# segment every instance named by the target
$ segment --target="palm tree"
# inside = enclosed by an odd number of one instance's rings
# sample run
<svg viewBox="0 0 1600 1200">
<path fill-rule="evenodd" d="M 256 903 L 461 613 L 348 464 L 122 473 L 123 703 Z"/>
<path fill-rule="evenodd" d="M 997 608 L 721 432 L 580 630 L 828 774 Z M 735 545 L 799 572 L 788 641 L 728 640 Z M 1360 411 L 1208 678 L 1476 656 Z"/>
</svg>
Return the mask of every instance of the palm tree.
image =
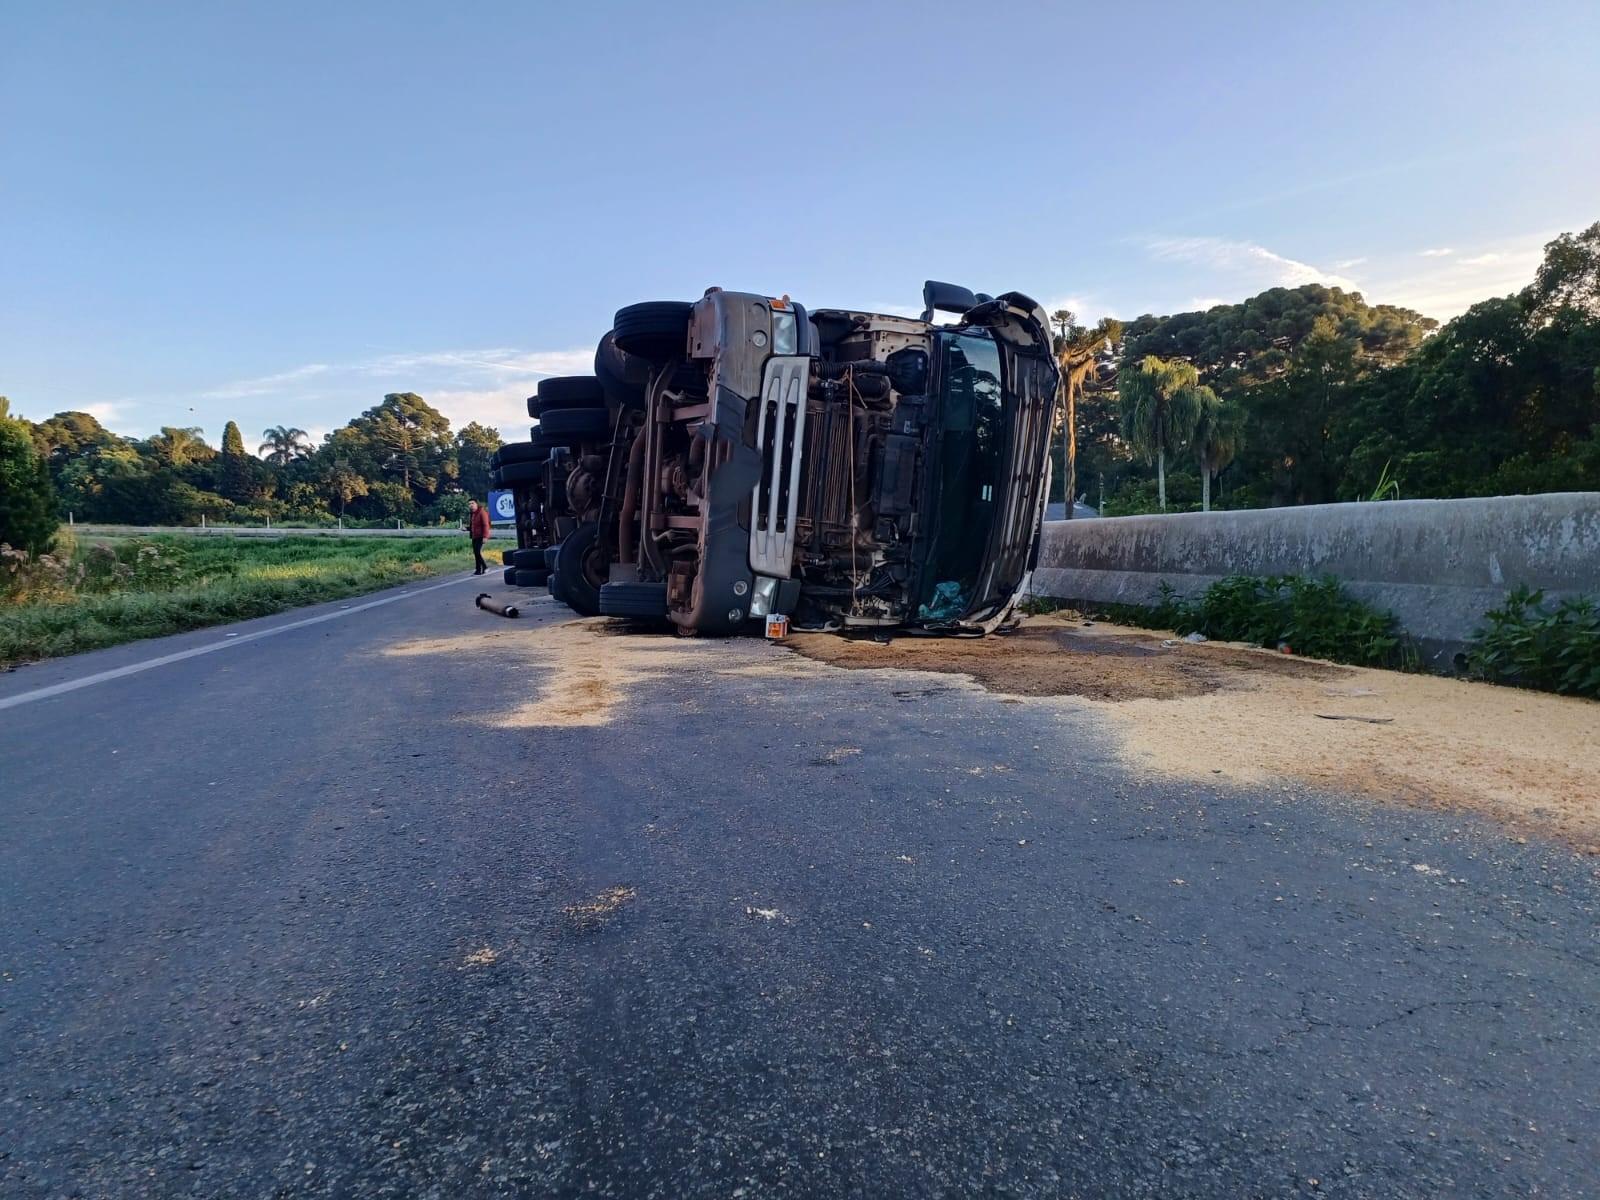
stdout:
<svg viewBox="0 0 1600 1200">
<path fill-rule="evenodd" d="M 208 450 L 203 441 L 203 430 L 199 427 L 161 427 L 160 433 L 151 437 L 148 442 L 161 460 L 170 466 L 183 466 L 202 451 Z"/>
<path fill-rule="evenodd" d="M 263 433 L 265 440 L 258 447 L 258 453 L 266 453 L 266 462 L 279 467 L 287 466 L 295 460 L 309 455 L 309 436 L 304 430 L 292 427 L 278 426 L 266 429 Z"/>
<path fill-rule="evenodd" d="M 1119 381 L 1119 419 L 1125 440 L 1148 461 L 1153 457 L 1158 466 L 1158 495 L 1161 512 L 1166 510 L 1165 458 L 1168 451 L 1176 452 L 1191 438 L 1199 413 L 1198 372 L 1190 363 L 1164 360 L 1147 355 L 1133 372 L 1124 372 Z"/>
<path fill-rule="evenodd" d="M 1063 442 L 1063 492 L 1066 518 L 1070 519 L 1074 514 L 1076 495 L 1076 428 L 1077 400 L 1086 382 L 1097 378 L 1102 352 L 1121 338 L 1121 322 L 1105 317 L 1091 330 L 1078 325 L 1071 310 L 1061 309 L 1051 314 L 1051 320 L 1058 328 L 1055 349 L 1060 369 L 1060 393 L 1062 400 Z"/>
<path fill-rule="evenodd" d="M 1194 389 L 1199 411 L 1190 441 L 1202 474 L 1202 511 L 1210 512 L 1211 478 L 1232 462 L 1243 447 L 1244 435 L 1244 412 L 1238 405 L 1225 402 L 1210 388 L 1202 385 Z"/>
</svg>

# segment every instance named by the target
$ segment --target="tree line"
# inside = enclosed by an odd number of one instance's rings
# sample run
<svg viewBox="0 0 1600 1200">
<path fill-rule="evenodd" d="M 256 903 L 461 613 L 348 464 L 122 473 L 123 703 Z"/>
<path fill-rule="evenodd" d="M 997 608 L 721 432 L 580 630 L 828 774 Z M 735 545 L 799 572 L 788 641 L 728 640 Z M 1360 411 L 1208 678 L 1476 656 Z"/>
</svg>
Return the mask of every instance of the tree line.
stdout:
<svg viewBox="0 0 1600 1200">
<path fill-rule="evenodd" d="M 1066 311 L 1054 314 L 1069 420 L 1059 445 L 1077 493 L 1112 514 L 1211 507 L 1214 480 L 1219 504 L 1236 509 L 1403 496 L 1436 498 L 1600 489 L 1600 223 L 1551 241 L 1531 283 L 1515 295 L 1484 300 L 1444 325 L 1405 308 L 1367 304 L 1359 294 L 1317 285 L 1271 289 L 1236 305 L 1084 328 Z"/>
<path fill-rule="evenodd" d="M 1070 310 L 1053 313 L 1064 400 L 1055 496 L 1082 496 L 1111 514 L 1221 506 L 1243 508 L 1406 496 L 1439 498 L 1600 488 L 1600 227 L 1552 240 L 1530 285 L 1514 295 L 1484 300 L 1444 325 L 1401 306 L 1370 305 L 1357 293 L 1316 285 L 1271 289 L 1239 303 L 1168 316 L 1080 325 Z M 393 393 L 313 446 L 304 431 L 282 425 L 265 430 L 253 454 L 231 420 L 214 448 L 197 428 L 167 427 L 145 440 L 117 436 L 86 412 L 62 412 L 38 424 L 12 417 L 0 397 L 0 540 L 25 550 L 45 546 L 59 519 L 165 526 L 217 522 L 437 521 L 460 518 L 470 495 L 484 496 L 498 432 L 474 422 L 452 434 L 449 421 L 414 393 Z"/>
<path fill-rule="evenodd" d="M 414 393 L 393 393 L 313 446 L 304 430 L 283 425 L 265 429 L 252 453 L 235 421 L 226 422 L 218 448 L 207 443 L 200 427 L 168 427 L 144 440 L 115 435 L 88 412 L 63 412 L 36 423 L 13 417 L 0 397 L 0 538 L 19 548 L 40 548 L 68 512 L 78 521 L 143 525 L 249 522 L 327 523 L 337 518 L 358 522 L 436 523 L 465 517 L 468 498 L 488 492 L 490 457 L 502 442 L 496 430 L 474 422 L 452 433 L 449 420 Z"/>
</svg>

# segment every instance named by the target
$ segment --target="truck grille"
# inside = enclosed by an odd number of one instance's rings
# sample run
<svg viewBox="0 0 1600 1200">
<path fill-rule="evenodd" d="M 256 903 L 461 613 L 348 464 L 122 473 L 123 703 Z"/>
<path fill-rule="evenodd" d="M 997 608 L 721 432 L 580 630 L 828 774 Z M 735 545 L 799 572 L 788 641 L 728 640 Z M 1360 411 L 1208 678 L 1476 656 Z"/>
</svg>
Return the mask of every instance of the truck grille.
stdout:
<svg viewBox="0 0 1600 1200">
<path fill-rule="evenodd" d="M 756 440 L 762 456 L 762 476 L 752 495 L 749 565 L 758 573 L 781 578 L 790 577 L 795 541 L 795 517 L 799 497 L 806 414 L 809 362 L 807 356 L 776 356 L 768 360 L 764 373 Z"/>
</svg>

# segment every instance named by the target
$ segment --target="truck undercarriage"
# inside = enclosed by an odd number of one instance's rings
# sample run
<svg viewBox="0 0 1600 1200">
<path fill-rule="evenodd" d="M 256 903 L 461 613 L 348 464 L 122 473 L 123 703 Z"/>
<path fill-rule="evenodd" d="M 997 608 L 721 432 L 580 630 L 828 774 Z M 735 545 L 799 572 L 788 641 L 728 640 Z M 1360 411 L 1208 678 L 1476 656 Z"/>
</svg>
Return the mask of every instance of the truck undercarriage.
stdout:
<svg viewBox="0 0 1600 1200">
<path fill-rule="evenodd" d="M 698 303 L 654 302 L 623 308 L 597 350 L 595 376 L 543 380 L 528 409 L 538 420 L 528 441 L 500 449 L 492 482 L 515 492 L 519 549 L 511 553 L 507 580 L 527 586 L 548 580 L 552 593 L 579 612 L 669 621 L 686 631 L 728 634 L 775 613 L 812 627 L 911 625 L 938 630 L 987 630 L 1008 616 L 1037 546 L 1058 377 L 1043 311 L 1016 292 L 993 299 L 930 282 L 922 320 L 832 308 L 809 312 L 789 299 L 711 289 Z M 957 314 L 954 324 L 933 324 L 936 310 Z"/>
</svg>

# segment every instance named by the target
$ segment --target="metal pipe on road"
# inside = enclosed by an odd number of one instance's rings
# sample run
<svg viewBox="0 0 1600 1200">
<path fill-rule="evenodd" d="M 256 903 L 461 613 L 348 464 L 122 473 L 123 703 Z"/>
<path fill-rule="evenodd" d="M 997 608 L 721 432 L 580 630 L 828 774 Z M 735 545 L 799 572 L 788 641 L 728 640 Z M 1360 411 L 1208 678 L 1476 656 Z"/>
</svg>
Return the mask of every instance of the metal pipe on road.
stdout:
<svg viewBox="0 0 1600 1200">
<path fill-rule="evenodd" d="M 514 605 L 495 600 L 489 593 L 480 593 L 476 598 L 475 602 L 478 607 L 487 611 L 510 618 L 519 617 L 520 613 L 518 608 Z"/>
</svg>

